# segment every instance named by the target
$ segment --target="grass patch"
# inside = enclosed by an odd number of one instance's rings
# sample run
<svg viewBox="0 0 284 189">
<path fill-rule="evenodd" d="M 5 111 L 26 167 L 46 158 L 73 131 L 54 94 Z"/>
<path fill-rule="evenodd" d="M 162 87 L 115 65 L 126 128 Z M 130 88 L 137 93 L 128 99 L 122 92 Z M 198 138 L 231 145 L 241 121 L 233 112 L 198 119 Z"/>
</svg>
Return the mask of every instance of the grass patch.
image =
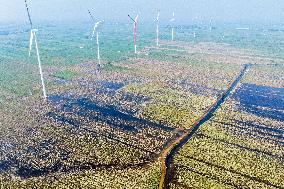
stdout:
<svg viewBox="0 0 284 189">
<path fill-rule="evenodd" d="M 274 132 L 272 131 L 266 131 L 265 134 L 260 126 L 268 125 L 276 128 L 282 124 L 275 121 L 269 121 L 262 118 L 250 114 L 231 111 L 234 108 L 228 103 L 222 106 L 216 113 L 214 117 L 203 125 L 193 138 L 186 143 L 175 156 L 174 161 L 176 169 L 176 176 L 179 182 L 189 187 L 198 188 L 221 188 L 222 183 L 235 186 L 239 188 L 275 188 L 279 188 L 283 187 L 283 183 L 281 179 L 283 176 L 283 162 L 277 157 L 283 157 L 283 145 L 263 138 Z M 238 120 L 245 121 L 242 125 Z M 273 135 L 270 137 L 273 139 Z"/>
<path fill-rule="evenodd" d="M 109 63 L 107 64 L 106 64 L 102 66 L 102 70 L 110 72 L 123 72 L 134 71 L 134 69 L 129 68 L 121 66 L 115 65 Z"/>
<path fill-rule="evenodd" d="M 160 123 L 168 125 L 172 125 L 183 126 L 191 117 L 190 112 L 185 109 L 176 107 L 176 106 L 171 105 L 167 104 L 160 104 L 152 103 L 154 104 L 150 104 L 144 108 L 143 113 L 142 111 L 143 117 L 147 117 L 146 118 L 157 122 Z"/>
<path fill-rule="evenodd" d="M 81 172 L 73 173 L 65 175 L 58 175 L 55 180 L 54 177 L 42 178 L 31 178 L 24 181 L 18 179 L 16 180 L 0 179 L 0 183 L 2 184 L 3 188 L 16 188 L 20 189 L 33 188 L 50 188 L 54 189 L 59 188 L 80 188 L 84 189 L 86 188 L 90 189 L 92 188 L 97 189 L 130 188 L 153 189 L 158 188 L 160 175 L 161 175 L 159 162 L 152 164 L 148 167 L 143 168 L 119 170 L 112 169 L 108 170 L 93 170 Z"/>
<path fill-rule="evenodd" d="M 63 71 L 59 71 L 52 74 L 51 75 L 51 76 L 56 77 L 62 79 L 70 80 L 78 76 L 79 74 L 75 72 L 67 70 Z"/>
<path fill-rule="evenodd" d="M 145 96 L 152 98 L 152 102 L 147 104 L 143 109 L 141 116 L 145 118 L 156 122 L 165 124 L 177 127 L 183 127 L 187 128 L 192 126 L 196 119 L 198 119 L 207 108 L 209 106 L 214 102 L 213 98 L 206 97 L 192 94 L 193 93 L 185 93 L 181 91 L 174 89 L 168 88 L 165 84 L 161 83 L 149 83 L 142 85 L 136 84 L 128 85 L 125 89 L 126 91 Z"/>
</svg>

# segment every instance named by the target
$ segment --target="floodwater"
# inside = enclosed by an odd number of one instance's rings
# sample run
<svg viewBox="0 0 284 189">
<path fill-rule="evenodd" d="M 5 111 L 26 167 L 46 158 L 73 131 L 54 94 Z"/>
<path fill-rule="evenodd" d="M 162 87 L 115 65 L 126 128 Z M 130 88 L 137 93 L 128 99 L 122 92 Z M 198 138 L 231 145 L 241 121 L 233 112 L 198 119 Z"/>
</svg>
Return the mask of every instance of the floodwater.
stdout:
<svg viewBox="0 0 284 189">
<path fill-rule="evenodd" d="M 249 84 L 245 83 L 246 84 L 242 84 L 240 88 L 234 93 L 233 98 L 239 102 L 240 103 L 239 108 L 244 111 L 263 117 L 272 119 L 280 121 L 284 121 L 284 88 L 276 88 L 265 86 L 261 86 L 253 84 Z"/>
</svg>

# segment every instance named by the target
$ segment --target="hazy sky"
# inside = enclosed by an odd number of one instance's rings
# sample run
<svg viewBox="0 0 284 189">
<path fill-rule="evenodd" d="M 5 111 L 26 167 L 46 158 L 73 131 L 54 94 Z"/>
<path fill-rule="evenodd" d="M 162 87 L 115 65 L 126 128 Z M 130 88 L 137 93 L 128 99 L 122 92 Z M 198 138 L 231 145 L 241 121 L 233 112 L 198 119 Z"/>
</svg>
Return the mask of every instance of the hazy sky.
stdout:
<svg viewBox="0 0 284 189">
<path fill-rule="evenodd" d="M 149 0 L 27 0 L 30 6 L 31 15 L 34 22 L 45 20 L 58 22 L 63 21 L 82 21 L 90 19 L 86 10 L 88 8 L 93 9 L 95 17 L 99 17 L 99 19 L 111 20 L 118 21 L 118 20 L 127 21 L 127 14 L 130 13 L 133 15 L 140 11 L 142 21 L 152 21 L 156 16 L 157 9 L 161 9 L 161 20 L 167 21 L 171 17 L 172 11 L 175 11 L 177 20 L 190 23 L 193 20 L 210 20 L 210 17 L 215 21 L 240 22 L 284 22 L 284 0 L 155 0 L 157 1 Z M 24 0 L 0 0 L 0 22 L 27 22 L 27 16 L 25 10 Z"/>
</svg>

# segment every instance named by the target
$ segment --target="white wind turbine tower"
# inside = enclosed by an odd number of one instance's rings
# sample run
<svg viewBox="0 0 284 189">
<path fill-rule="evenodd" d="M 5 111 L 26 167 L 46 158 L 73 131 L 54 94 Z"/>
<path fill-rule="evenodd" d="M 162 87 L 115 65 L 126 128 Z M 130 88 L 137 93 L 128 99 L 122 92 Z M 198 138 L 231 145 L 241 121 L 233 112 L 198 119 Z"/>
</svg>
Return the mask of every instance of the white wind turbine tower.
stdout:
<svg viewBox="0 0 284 189">
<path fill-rule="evenodd" d="M 45 86 L 43 74 L 42 69 L 40 57 L 39 52 L 37 40 L 36 33 L 38 30 L 39 29 L 34 29 L 33 26 L 31 18 L 29 11 L 29 10 L 26 0 L 25 1 L 25 3 L 28 16 L 31 28 L 30 36 L 29 51 L 29 56 L 30 58 L 31 54 L 33 42 L 35 42 L 35 46 L 36 50 L 38 63 L 39 69 L 40 74 L 41 78 L 42 89 L 44 100 L 47 100 L 47 96 Z"/>
<path fill-rule="evenodd" d="M 136 46 L 137 38 L 137 24 L 139 15 L 138 14 L 134 20 L 129 14 L 128 16 L 133 22 L 133 33 L 134 37 L 133 35 L 134 42 L 134 46 L 135 54 L 137 54 L 137 44 Z"/>
<path fill-rule="evenodd" d="M 160 12 L 159 10 L 157 16 L 156 20 L 157 24 L 156 29 L 156 36 L 157 34 L 156 43 L 158 47 L 159 45 L 159 22 Z"/>
<path fill-rule="evenodd" d="M 103 21 L 100 21 L 96 22 L 93 16 L 89 10 L 88 11 L 92 19 L 95 24 L 93 30 L 91 39 L 92 41 L 96 32 L 96 36 L 97 50 L 97 58 L 99 62 L 100 65 L 100 50 L 99 37 L 99 33 L 97 29 L 98 27 Z"/>
<path fill-rule="evenodd" d="M 175 13 L 173 12 L 172 16 L 173 16 L 171 20 L 169 21 L 172 22 L 172 42 L 174 39 L 174 28 L 173 23 L 175 20 Z"/>
</svg>

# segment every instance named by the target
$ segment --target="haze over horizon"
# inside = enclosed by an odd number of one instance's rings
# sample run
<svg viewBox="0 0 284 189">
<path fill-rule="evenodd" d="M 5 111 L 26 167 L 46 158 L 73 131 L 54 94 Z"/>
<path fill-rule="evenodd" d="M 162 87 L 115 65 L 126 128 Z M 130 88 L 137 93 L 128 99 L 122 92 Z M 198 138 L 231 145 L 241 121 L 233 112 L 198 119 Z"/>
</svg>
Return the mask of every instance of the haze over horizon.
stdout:
<svg viewBox="0 0 284 189">
<path fill-rule="evenodd" d="M 250 22 L 263 23 L 282 23 L 284 20 L 284 12 L 281 7 L 284 7 L 284 1 L 276 0 L 263 0 L 260 2 L 257 0 L 240 0 L 228 3 L 228 0 L 221 0 L 217 2 L 214 0 L 178 0 L 180 1 L 168 0 L 163 1 L 161 0 L 154 1 L 144 0 L 142 4 L 140 0 L 124 0 L 120 1 L 110 0 L 86 0 L 82 1 L 74 0 L 39 0 L 35 1 L 31 0 L 27 0 L 30 7 L 32 18 L 35 23 L 43 21 L 55 22 L 82 21 L 91 21 L 86 9 L 91 9 L 94 13 L 95 18 L 123 22 L 128 21 L 127 14 L 136 15 L 134 14 L 141 13 L 140 22 L 152 22 L 155 18 L 159 8 L 161 12 L 161 21 L 167 22 L 171 17 L 173 11 L 175 11 L 177 22 L 184 23 L 191 23 L 195 21 L 209 21 L 211 19 L 215 22 L 242 22 L 246 23 Z M 28 22 L 24 1 L 25 0 L 17 0 L 7 1 L 1 0 L 0 7 L 0 23 L 24 23 Z"/>
</svg>

